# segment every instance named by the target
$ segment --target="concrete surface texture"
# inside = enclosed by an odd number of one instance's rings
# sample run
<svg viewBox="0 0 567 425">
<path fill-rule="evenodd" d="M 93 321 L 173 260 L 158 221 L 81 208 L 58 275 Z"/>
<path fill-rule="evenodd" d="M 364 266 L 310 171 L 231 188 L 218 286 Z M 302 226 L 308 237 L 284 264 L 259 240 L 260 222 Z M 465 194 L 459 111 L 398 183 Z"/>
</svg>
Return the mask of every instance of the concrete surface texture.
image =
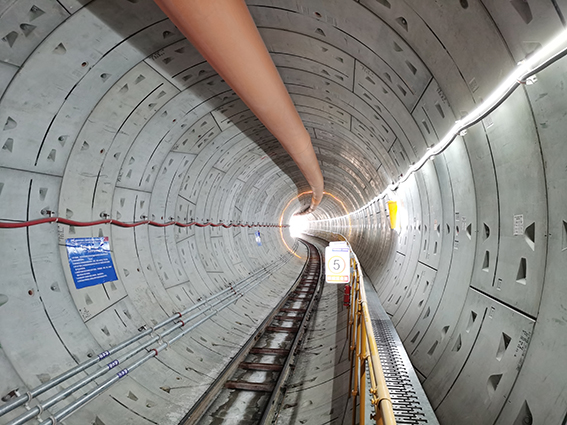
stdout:
<svg viewBox="0 0 567 425">
<path fill-rule="evenodd" d="M 106 217 L 129 222 L 140 220 L 277 223 L 288 201 L 284 222 L 310 198 L 292 199 L 308 188 L 297 168 L 274 139 L 151 0 L 5 0 L 0 2 L 0 220 L 23 221 L 41 218 L 47 209 L 72 220 L 89 221 Z M 389 196 L 399 204 L 399 229 L 390 231 L 384 199 L 351 218 L 350 228 L 322 222 L 311 227 L 347 233 L 394 322 L 442 424 L 562 424 L 567 420 L 567 370 L 564 365 L 567 336 L 567 223 L 566 62 L 563 58 L 538 74 L 537 84 L 519 87 L 504 103 Z M 83 228 L 52 223 L 21 229 L 0 229 L 0 398 L 17 389 L 22 393 L 174 313 L 275 262 L 280 270 L 233 306 L 124 379 L 100 397 L 65 420 L 65 424 L 176 424 L 296 277 L 304 261 L 288 253 L 277 228 L 262 228 L 262 247 L 255 244 L 254 229 L 143 227 L 125 229 L 107 225 Z M 486 99 L 519 62 L 564 30 L 566 0 L 249 0 L 250 11 L 314 143 L 328 193 L 313 219 L 328 219 L 363 207 L 409 168 L 461 118 Z M 69 268 L 64 239 L 108 235 L 119 280 L 76 290 Z"/>
</svg>

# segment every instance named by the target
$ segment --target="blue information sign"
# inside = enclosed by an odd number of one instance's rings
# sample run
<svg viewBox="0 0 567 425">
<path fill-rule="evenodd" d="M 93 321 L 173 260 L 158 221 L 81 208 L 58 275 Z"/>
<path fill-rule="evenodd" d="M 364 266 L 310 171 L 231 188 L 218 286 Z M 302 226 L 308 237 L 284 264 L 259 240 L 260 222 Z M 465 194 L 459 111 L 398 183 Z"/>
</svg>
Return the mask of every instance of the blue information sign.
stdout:
<svg viewBox="0 0 567 425">
<path fill-rule="evenodd" d="M 258 246 L 262 246 L 261 235 L 260 236 L 260 231 L 255 231 L 255 236 L 256 242 Z"/>
<path fill-rule="evenodd" d="M 108 237 L 93 237 L 91 238 L 71 238 L 66 240 L 66 246 L 72 275 L 77 289 L 117 280 L 117 276 L 113 264 L 111 256 Z"/>
</svg>

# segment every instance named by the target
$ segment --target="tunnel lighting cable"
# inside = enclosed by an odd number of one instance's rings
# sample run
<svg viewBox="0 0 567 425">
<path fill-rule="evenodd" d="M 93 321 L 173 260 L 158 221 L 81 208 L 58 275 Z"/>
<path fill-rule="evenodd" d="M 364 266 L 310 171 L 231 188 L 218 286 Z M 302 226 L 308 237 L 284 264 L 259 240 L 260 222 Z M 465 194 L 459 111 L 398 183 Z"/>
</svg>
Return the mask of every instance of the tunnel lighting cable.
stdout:
<svg viewBox="0 0 567 425">
<path fill-rule="evenodd" d="M 506 100 L 519 86 L 524 84 L 529 85 L 534 84 L 537 80 L 536 74 L 563 57 L 567 54 L 567 30 L 564 30 L 547 44 L 520 62 L 513 72 L 496 88 L 492 94 L 470 113 L 456 122 L 446 135 L 435 145 L 427 149 L 426 153 L 403 174 L 397 182 L 391 184 L 380 194 L 359 209 L 343 216 L 320 220 L 312 220 L 316 222 L 327 222 L 341 219 L 359 213 L 377 201 L 396 191 L 402 183 L 406 182 L 412 174 L 420 170 L 427 161 L 442 153 L 458 136 L 464 136 L 467 129 L 484 119 Z"/>
<path fill-rule="evenodd" d="M 284 237 L 283 232 L 283 228 L 289 228 L 291 223 L 284 225 L 283 220 L 286 212 L 291 203 L 302 196 L 312 194 L 312 191 L 307 191 L 301 193 L 290 200 L 284 208 L 280 216 L 279 222 L 280 234 L 282 240 L 289 252 L 293 253 L 296 257 L 301 258 L 296 252 L 289 247 Z M 340 204 L 343 209 L 347 215 L 344 217 L 347 217 L 349 222 L 349 236 L 350 238 L 351 226 L 351 222 L 348 210 L 343 202 L 339 198 L 332 194 L 328 192 L 323 192 L 323 194 L 331 197 Z"/>
<path fill-rule="evenodd" d="M 126 228 L 135 227 L 146 224 L 150 226 L 161 227 L 175 226 L 184 228 L 193 226 L 200 227 L 210 227 L 238 228 L 277 227 L 281 225 L 274 224 L 252 223 L 232 223 L 226 224 L 222 222 L 218 223 L 208 222 L 202 223 L 194 221 L 183 223 L 171 220 L 171 221 L 162 223 L 149 220 L 143 220 L 131 223 L 127 223 L 112 219 L 105 219 L 88 222 L 75 221 L 60 217 L 49 217 L 35 220 L 19 222 L 12 222 L 0 221 L 0 228 L 20 228 L 33 226 L 41 224 L 55 222 L 77 227 L 86 227 L 106 224 L 110 224 Z M 288 225 L 283 226 L 288 228 Z"/>
</svg>

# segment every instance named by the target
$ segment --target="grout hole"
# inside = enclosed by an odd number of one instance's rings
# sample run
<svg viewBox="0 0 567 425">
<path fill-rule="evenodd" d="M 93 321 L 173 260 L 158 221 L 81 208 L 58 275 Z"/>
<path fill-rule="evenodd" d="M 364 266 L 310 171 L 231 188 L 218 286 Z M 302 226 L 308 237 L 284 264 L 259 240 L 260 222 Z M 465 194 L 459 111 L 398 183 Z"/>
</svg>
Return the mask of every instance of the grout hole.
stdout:
<svg viewBox="0 0 567 425">
<path fill-rule="evenodd" d="M 406 31 L 408 31 L 408 24 L 407 20 L 403 17 L 398 17 L 397 19 L 396 17 L 396 22 Z"/>
</svg>

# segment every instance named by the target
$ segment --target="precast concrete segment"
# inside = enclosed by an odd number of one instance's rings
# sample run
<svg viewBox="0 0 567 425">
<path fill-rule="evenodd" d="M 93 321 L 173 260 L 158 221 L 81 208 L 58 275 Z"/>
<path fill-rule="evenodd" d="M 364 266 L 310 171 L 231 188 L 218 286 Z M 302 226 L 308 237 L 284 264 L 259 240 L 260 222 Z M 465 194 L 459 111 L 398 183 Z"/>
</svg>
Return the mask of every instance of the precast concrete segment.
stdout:
<svg viewBox="0 0 567 425">
<path fill-rule="evenodd" d="M 18 0 L 0 5 L 0 220 L 14 222 L 41 219 L 46 208 L 71 221 L 99 221 L 102 213 L 123 222 L 146 220 L 251 223 L 276 222 L 288 199 L 308 189 L 299 171 L 274 149 L 274 142 L 225 82 L 151 1 Z M 511 100 L 466 133 L 455 150 L 430 162 L 396 195 L 404 225 L 391 232 L 384 199 L 352 217 L 352 243 L 384 302 L 414 363 L 424 369 L 417 372 L 438 408 L 442 423 L 555 424 L 564 422 L 567 409 L 566 376 L 557 360 L 565 350 L 564 289 L 566 233 L 565 174 L 564 65 L 561 60 L 538 74 L 536 84 L 520 88 Z M 460 118 L 475 108 L 519 61 L 539 50 L 562 29 L 567 11 L 563 2 L 394 1 L 249 0 L 252 16 L 312 140 L 329 192 L 341 197 L 350 212 L 358 209 L 392 183 Z M 262 247 L 257 247 L 252 229 L 125 229 L 103 224 L 87 229 L 47 223 L 27 229 L 1 229 L 0 330 L 0 398 L 11 398 L 135 334 L 139 327 L 156 323 L 265 265 L 285 252 L 278 232 L 262 231 Z M 263 292 L 196 333 L 194 338 L 159 354 L 157 362 L 131 372 L 107 393 L 64 421 L 69 424 L 175 423 L 191 406 L 220 360 L 234 349 L 293 271 L 292 267 L 271 281 L 275 290 Z M 63 245 L 65 237 L 109 236 L 119 281 L 77 292 L 72 282 Z M 318 217 L 340 216 L 344 213 L 332 202 L 322 201 Z M 473 416 L 462 414 L 460 396 L 466 397 Z"/>
</svg>

